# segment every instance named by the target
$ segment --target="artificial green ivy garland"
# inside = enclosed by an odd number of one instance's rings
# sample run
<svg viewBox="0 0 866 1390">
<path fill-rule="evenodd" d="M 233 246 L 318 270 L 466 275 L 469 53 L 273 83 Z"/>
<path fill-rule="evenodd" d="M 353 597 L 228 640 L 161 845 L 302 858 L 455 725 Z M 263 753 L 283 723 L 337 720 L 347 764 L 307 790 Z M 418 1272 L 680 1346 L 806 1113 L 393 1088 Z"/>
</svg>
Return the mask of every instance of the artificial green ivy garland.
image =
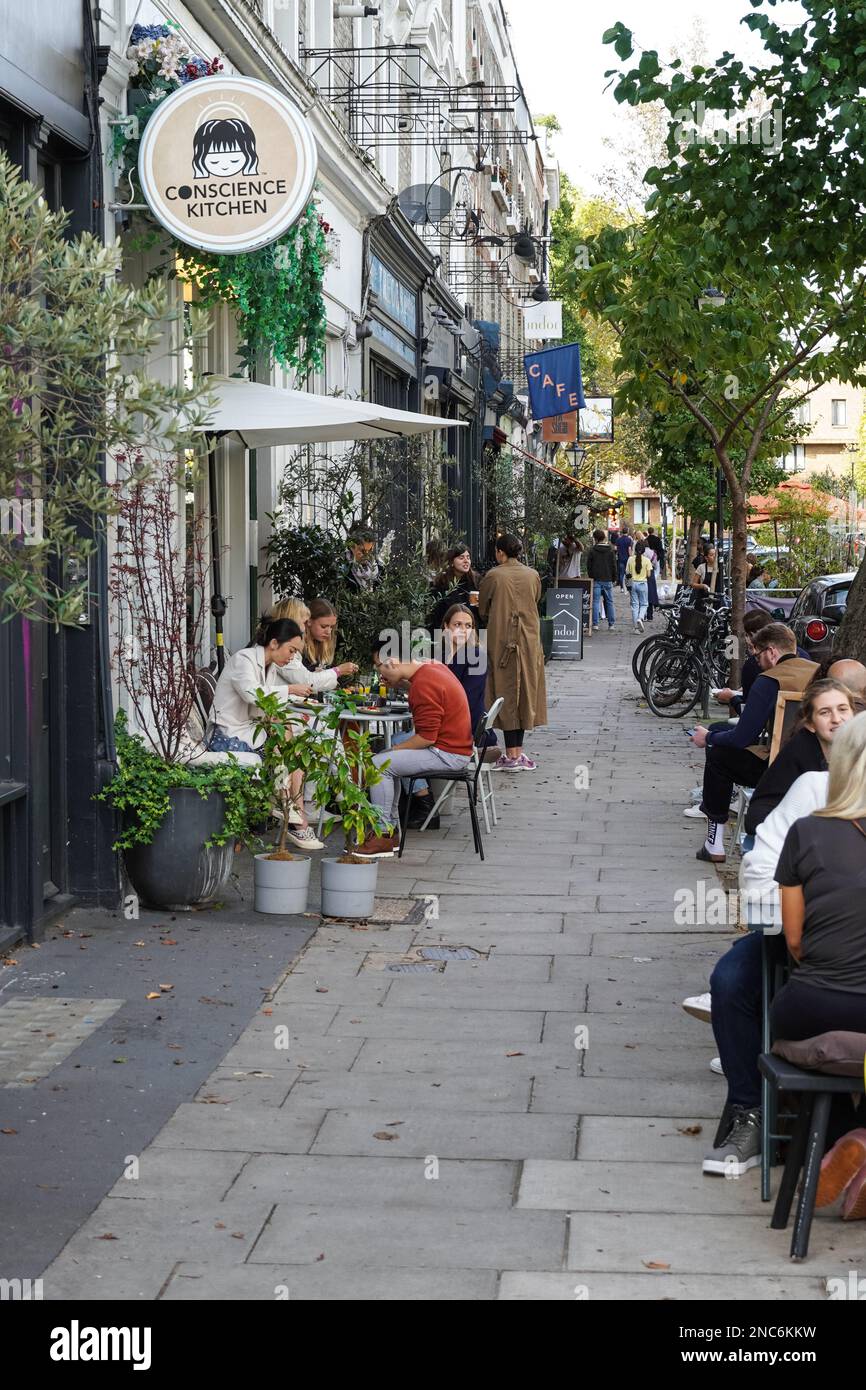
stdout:
<svg viewBox="0 0 866 1390">
<path fill-rule="evenodd" d="M 326 256 L 324 229 L 314 202 L 309 203 L 300 222 L 277 241 L 255 251 L 238 255 L 214 254 L 179 246 L 177 274 L 197 289 L 199 302 L 207 307 L 220 303 L 230 304 L 237 312 L 241 344 L 238 351 L 246 368 L 251 369 L 262 354 L 272 355 L 280 365 L 303 374 L 323 366 L 327 316 L 321 290 Z"/>
<path fill-rule="evenodd" d="M 277 241 L 252 252 L 233 255 L 206 253 L 170 237 L 171 253 L 166 268 L 197 288 L 200 302 L 208 308 L 225 303 L 237 313 L 241 361 L 249 373 L 262 356 L 302 376 L 323 366 L 326 332 L 326 314 L 322 291 L 326 256 L 325 233 L 328 229 L 311 200 L 299 222 Z M 147 101 L 137 108 L 138 132 L 134 137 L 126 126 L 114 127 L 114 159 L 128 175 L 136 168 L 142 130 L 158 106 L 182 84 L 214 75 L 222 68 L 218 61 L 193 58 L 174 31 L 176 26 L 135 26 L 128 55 L 136 63 L 131 77 L 134 89 L 146 93 Z M 154 220 L 145 213 L 155 233 Z"/>
</svg>

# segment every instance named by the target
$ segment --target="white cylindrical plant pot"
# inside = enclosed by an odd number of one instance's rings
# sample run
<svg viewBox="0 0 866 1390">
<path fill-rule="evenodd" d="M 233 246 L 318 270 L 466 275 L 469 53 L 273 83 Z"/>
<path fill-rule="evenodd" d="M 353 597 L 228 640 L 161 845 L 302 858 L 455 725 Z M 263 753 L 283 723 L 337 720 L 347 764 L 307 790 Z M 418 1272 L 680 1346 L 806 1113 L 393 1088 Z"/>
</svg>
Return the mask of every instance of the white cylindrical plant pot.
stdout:
<svg viewBox="0 0 866 1390">
<path fill-rule="evenodd" d="M 263 913 L 287 915 L 300 915 L 306 911 L 312 860 L 305 856 L 294 857 L 290 860 L 271 858 L 269 852 L 256 854 L 254 866 L 255 910 Z"/>
<path fill-rule="evenodd" d="M 336 858 L 322 858 L 321 863 L 321 912 L 323 916 L 349 918 L 367 918 L 373 913 L 379 860 L 357 863 L 342 863 Z"/>
</svg>

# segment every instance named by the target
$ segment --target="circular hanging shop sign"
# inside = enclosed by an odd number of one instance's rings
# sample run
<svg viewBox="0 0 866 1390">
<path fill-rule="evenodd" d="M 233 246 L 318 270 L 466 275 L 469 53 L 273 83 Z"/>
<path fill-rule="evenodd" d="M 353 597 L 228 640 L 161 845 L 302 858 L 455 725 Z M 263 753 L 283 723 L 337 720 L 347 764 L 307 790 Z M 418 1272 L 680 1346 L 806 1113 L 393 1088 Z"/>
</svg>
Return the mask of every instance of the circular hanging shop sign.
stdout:
<svg viewBox="0 0 866 1390">
<path fill-rule="evenodd" d="M 317 164 L 316 146 L 310 126 L 298 108 L 268 84 L 248 77 L 202 77 L 184 86 L 163 101 L 146 124 L 141 142 L 138 167 L 142 191 L 156 219 L 176 238 L 196 248 L 217 253 L 242 254 L 273 242 L 299 220 L 312 194 Z"/>
</svg>

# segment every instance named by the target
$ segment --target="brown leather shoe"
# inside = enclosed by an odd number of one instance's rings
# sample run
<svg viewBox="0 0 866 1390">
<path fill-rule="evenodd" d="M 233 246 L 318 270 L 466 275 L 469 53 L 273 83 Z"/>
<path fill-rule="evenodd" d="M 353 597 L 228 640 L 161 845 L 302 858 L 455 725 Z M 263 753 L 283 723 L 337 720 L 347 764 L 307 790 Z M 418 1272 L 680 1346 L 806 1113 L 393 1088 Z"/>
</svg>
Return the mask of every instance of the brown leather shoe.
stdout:
<svg viewBox="0 0 866 1390">
<path fill-rule="evenodd" d="M 369 837 L 363 844 L 352 851 L 353 856 L 368 859 L 379 859 L 393 856 L 399 848 L 399 837 L 395 834 Z"/>
</svg>

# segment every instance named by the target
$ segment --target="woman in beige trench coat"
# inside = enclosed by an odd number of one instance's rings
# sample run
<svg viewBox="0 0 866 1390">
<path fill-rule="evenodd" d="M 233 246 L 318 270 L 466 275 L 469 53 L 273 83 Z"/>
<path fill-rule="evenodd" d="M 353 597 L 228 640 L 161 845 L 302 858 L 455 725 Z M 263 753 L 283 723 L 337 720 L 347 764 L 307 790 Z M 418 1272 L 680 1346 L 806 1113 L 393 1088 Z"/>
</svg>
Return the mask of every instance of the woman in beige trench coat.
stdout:
<svg viewBox="0 0 866 1390">
<path fill-rule="evenodd" d="M 537 572 L 520 561 L 521 543 L 517 537 L 502 534 L 496 541 L 496 566 L 483 577 L 479 592 L 479 616 L 487 621 L 487 706 L 502 695 L 504 702 L 496 723 L 504 731 L 505 753 L 492 767 L 506 771 L 535 770 L 536 764 L 523 753 L 524 732 L 547 723 L 545 676 L 538 607 L 542 583 Z"/>
</svg>

